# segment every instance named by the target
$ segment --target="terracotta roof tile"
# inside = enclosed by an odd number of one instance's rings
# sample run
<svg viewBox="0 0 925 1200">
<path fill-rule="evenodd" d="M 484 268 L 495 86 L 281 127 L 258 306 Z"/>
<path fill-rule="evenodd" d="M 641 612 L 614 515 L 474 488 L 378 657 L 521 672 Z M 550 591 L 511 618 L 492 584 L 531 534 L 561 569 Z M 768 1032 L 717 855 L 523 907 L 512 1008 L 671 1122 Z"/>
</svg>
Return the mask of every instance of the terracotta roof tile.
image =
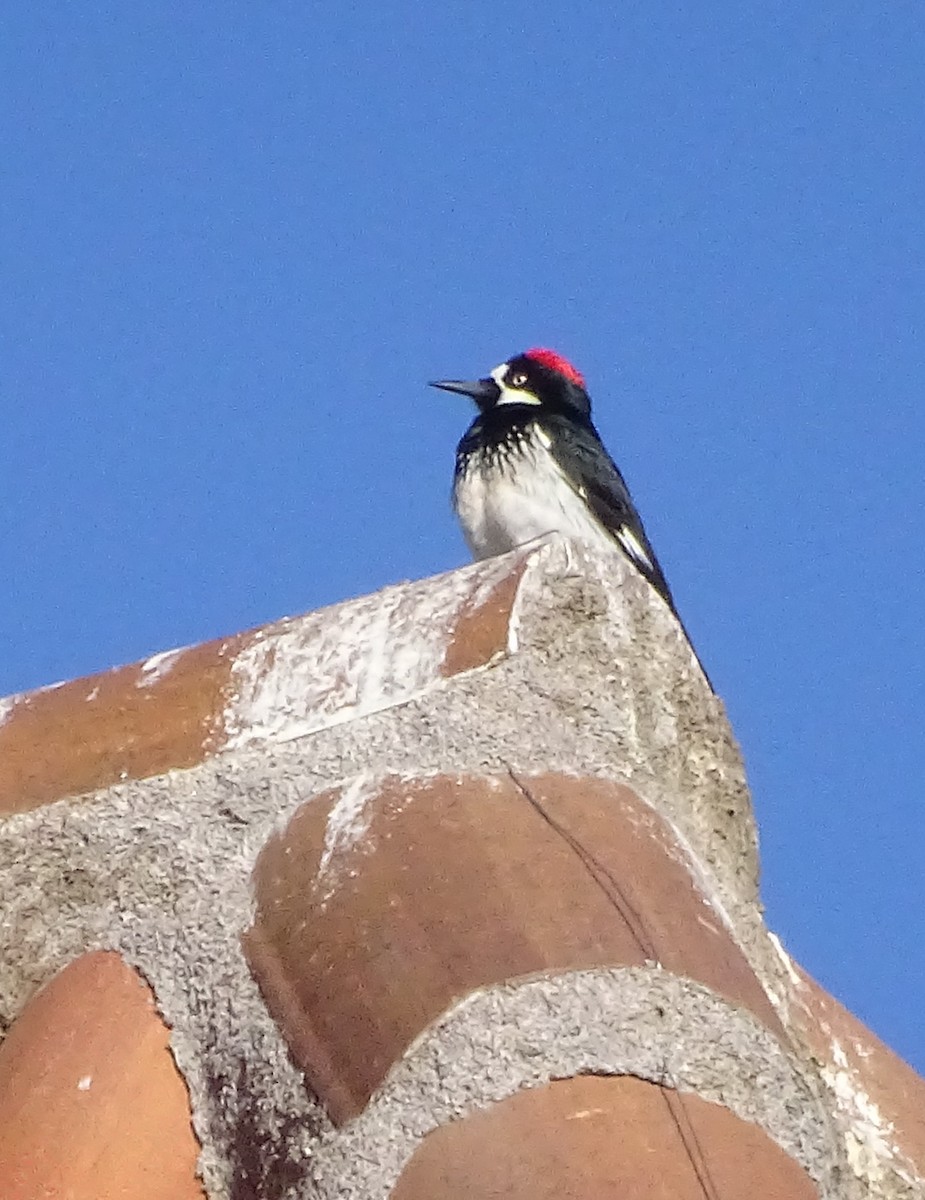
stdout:
<svg viewBox="0 0 925 1200">
<path fill-rule="evenodd" d="M 153 656 L 143 662 L 8 699 L 0 705 L 0 814 L 21 811 L 68 796 L 193 765 L 225 750 L 267 741 L 285 740 L 401 703 L 443 679 L 487 665 L 513 648 L 512 611 L 529 552 L 451 573 L 425 584 L 403 584 L 384 592 L 225 639 Z"/>
<path fill-rule="evenodd" d="M 117 954 L 100 952 L 83 955 L 52 979 L 29 1003 L 0 1045 L 0 1194 L 6 1200 L 38 1200 L 42 1197 L 82 1200 L 200 1200 L 204 1194 L 195 1174 L 198 1146 L 191 1127 L 188 1096 L 169 1049 L 169 1032 L 156 1011 L 149 987 Z"/>
<path fill-rule="evenodd" d="M 761 1130 L 740 1120 L 721 1106 L 637 1079 L 584 1076 L 521 1092 L 463 1120 L 445 1125 L 425 1138 L 391 1193 L 392 1200 L 487 1200 L 601 1200 L 605 1197 L 641 1200 L 817 1200 L 819 1194 L 810 1177 Z"/>
<path fill-rule="evenodd" d="M 925 1081 L 800 967 L 786 957 L 791 985 L 788 999 L 790 1018 L 817 1058 L 823 1077 L 833 1094 L 835 1115 L 844 1131 L 849 1162 L 860 1178 L 880 1177 L 887 1162 L 903 1176 L 925 1180 Z"/>
<path fill-rule="evenodd" d="M 256 868 L 257 919 L 244 944 L 259 981 L 311 1083 L 338 1121 L 356 1113 L 408 1045 L 450 1004 L 477 988 L 532 973 L 605 965 L 653 965 L 704 982 L 782 1035 L 780 1021 L 744 955 L 691 875 L 691 866 L 668 827 L 628 789 L 605 781 L 558 776 L 490 775 L 356 783 L 310 801 L 265 848 Z"/>
<path fill-rule="evenodd" d="M 774 947 L 759 914 L 754 824 L 737 745 L 669 610 L 622 560 L 554 539 L 497 560 L 0 704 L 0 814 L 0 928 L 0 1025 L 12 1023 L 0 1050 L 0 1197 L 4 1200 L 201 1200 L 190 1106 L 203 1143 L 199 1166 L 212 1200 L 299 1193 L 323 1200 L 383 1200 L 428 1195 L 635 1195 L 812 1197 L 834 1200 L 912 1200 L 925 1193 L 925 1084 Z M 340 1122 L 332 1128 L 311 1088 Z M 242 935 L 262 995 L 241 952 Z"/>
</svg>

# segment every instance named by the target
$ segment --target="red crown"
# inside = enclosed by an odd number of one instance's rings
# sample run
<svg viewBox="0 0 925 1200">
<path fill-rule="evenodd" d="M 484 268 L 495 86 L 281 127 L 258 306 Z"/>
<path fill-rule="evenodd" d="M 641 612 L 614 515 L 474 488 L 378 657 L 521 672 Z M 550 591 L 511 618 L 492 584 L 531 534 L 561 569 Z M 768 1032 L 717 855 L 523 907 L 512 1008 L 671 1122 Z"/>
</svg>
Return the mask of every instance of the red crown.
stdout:
<svg viewBox="0 0 925 1200">
<path fill-rule="evenodd" d="M 581 373 L 565 358 L 553 350 L 546 348 L 533 348 L 523 352 L 525 357 L 545 367 L 562 375 L 573 383 L 580 387 L 585 388 L 585 381 Z"/>
</svg>

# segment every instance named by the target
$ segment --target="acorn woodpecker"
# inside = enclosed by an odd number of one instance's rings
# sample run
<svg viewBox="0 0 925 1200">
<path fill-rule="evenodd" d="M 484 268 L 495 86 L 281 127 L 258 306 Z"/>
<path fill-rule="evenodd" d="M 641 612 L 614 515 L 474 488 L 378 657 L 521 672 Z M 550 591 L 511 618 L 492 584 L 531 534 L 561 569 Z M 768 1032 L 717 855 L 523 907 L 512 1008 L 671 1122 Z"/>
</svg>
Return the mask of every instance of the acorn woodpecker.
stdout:
<svg viewBox="0 0 925 1200">
<path fill-rule="evenodd" d="M 480 559 L 504 553 L 535 538 L 554 531 L 612 550 L 617 546 L 661 596 L 682 626 L 671 592 L 622 475 L 605 448 L 591 418 L 591 403 L 582 374 L 556 351 L 534 347 L 497 366 L 488 377 L 474 381 L 437 381 L 430 386 L 472 397 L 480 410 L 457 446 L 452 503 L 473 557 Z"/>
</svg>

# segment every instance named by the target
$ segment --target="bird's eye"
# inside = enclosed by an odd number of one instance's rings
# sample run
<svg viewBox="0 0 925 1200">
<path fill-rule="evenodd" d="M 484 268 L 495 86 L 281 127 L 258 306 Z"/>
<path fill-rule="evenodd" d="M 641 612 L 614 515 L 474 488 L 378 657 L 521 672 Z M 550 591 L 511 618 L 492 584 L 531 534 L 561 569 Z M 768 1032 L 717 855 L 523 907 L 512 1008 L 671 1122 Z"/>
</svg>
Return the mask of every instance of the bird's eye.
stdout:
<svg viewBox="0 0 925 1200">
<path fill-rule="evenodd" d="M 519 388 L 524 386 L 527 382 L 527 374 L 520 372 L 518 372 L 511 377 L 509 382 L 512 387 Z"/>
</svg>

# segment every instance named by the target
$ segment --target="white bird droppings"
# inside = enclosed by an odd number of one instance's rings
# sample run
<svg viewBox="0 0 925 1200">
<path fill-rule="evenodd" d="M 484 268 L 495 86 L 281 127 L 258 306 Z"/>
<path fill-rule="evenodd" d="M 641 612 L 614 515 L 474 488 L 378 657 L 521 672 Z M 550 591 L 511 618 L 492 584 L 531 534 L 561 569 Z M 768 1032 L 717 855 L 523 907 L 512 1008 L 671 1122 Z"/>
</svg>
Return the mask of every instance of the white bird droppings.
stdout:
<svg viewBox="0 0 925 1200">
<path fill-rule="evenodd" d="M 184 653 L 186 648 L 181 648 L 155 654 L 144 662 L 141 667 L 141 674 L 137 682 L 136 686 L 140 688 L 150 687 L 171 670 L 180 656 Z"/>
<path fill-rule="evenodd" d="M 333 894 L 337 880 L 337 859 L 360 842 L 368 831 L 371 817 L 367 810 L 368 802 L 378 794 L 371 775 L 364 773 L 344 785 L 340 795 L 329 812 L 317 876 L 319 883 L 328 882 L 329 887 L 324 896 L 325 901 Z"/>
<path fill-rule="evenodd" d="M 0 727 L 11 716 L 21 696 L 17 695 L 13 695 L 0 699 Z"/>
<path fill-rule="evenodd" d="M 250 642 L 237 654 L 232 670 L 233 697 L 225 712 L 226 749 L 236 749 L 255 742 L 285 742 L 407 701 L 441 683 L 441 668 L 460 614 L 481 597 L 486 597 L 510 571 L 510 562 L 484 564 L 418 585 L 403 585 L 291 621 Z"/>
</svg>

